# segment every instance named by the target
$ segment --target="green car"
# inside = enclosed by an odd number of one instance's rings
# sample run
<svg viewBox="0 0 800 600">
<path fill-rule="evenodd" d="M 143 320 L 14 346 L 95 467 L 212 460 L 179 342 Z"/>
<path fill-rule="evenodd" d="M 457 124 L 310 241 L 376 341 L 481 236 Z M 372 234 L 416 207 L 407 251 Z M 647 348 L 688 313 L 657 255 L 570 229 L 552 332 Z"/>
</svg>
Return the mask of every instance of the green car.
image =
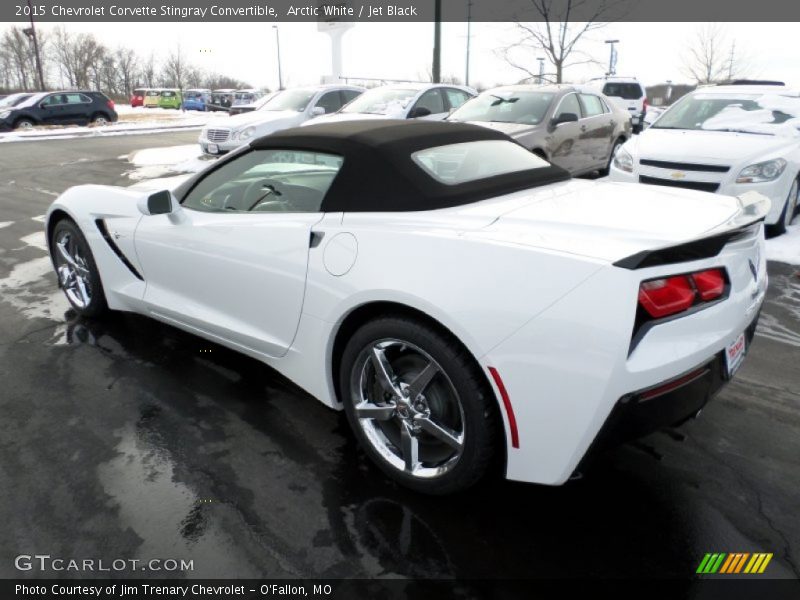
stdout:
<svg viewBox="0 0 800 600">
<path fill-rule="evenodd" d="M 182 97 L 180 91 L 172 89 L 165 89 L 160 92 L 158 106 L 161 108 L 166 108 L 179 109 L 182 104 Z"/>
</svg>

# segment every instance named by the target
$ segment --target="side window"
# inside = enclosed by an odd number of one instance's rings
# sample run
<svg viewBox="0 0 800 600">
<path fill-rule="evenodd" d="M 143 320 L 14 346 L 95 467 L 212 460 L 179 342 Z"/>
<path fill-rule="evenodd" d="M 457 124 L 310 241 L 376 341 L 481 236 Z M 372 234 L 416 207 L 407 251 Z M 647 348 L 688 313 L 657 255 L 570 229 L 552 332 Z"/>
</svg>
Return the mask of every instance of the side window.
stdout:
<svg viewBox="0 0 800 600">
<path fill-rule="evenodd" d="M 183 206 L 189 209 L 206 212 L 246 213 L 251 212 L 318 212 L 327 192 L 343 163 L 343 157 L 310 151 L 280 150 L 252 150 L 233 159 L 210 173 L 195 186 L 184 199 Z"/>
<path fill-rule="evenodd" d="M 571 93 L 562 98 L 555 117 L 557 118 L 566 113 L 573 113 L 580 119 L 582 115 L 581 108 L 578 99 L 577 94 Z"/>
<path fill-rule="evenodd" d="M 326 114 L 334 113 L 340 109 L 342 105 L 342 103 L 340 95 L 338 91 L 334 91 L 323 94 L 315 105 L 318 107 L 323 107 Z"/>
<path fill-rule="evenodd" d="M 341 92 L 343 99 L 343 105 L 350 102 L 361 94 L 361 92 L 356 90 L 342 90 Z"/>
<path fill-rule="evenodd" d="M 580 94 L 580 100 L 583 107 L 583 112 L 585 117 L 592 117 L 606 113 L 604 107 L 599 97 L 591 94 Z"/>
<path fill-rule="evenodd" d="M 85 96 L 81 94 L 71 94 L 66 94 L 66 104 L 76 104 L 89 103 L 92 101 Z"/>
<path fill-rule="evenodd" d="M 467 101 L 470 97 L 466 92 L 453 88 L 446 88 L 444 91 L 450 108 L 453 109 L 460 107 L 463 103 Z"/>
<path fill-rule="evenodd" d="M 49 106 L 54 106 L 64 104 L 66 104 L 66 97 L 62 94 L 55 94 L 48 96 L 43 100 L 42 104 Z"/>
<path fill-rule="evenodd" d="M 439 88 L 435 88 L 424 93 L 419 99 L 412 110 L 423 108 L 429 110 L 431 114 L 437 114 L 446 112 L 444 105 L 444 101 Z"/>
</svg>

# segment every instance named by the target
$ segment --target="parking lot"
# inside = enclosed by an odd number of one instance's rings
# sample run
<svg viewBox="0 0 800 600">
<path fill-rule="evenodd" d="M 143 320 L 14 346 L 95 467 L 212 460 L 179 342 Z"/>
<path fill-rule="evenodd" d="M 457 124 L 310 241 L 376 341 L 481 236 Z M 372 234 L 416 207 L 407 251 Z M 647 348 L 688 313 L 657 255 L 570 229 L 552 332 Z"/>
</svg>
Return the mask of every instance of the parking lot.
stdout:
<svg viewBox="0 0 800 600">
<path fill-rule="evenodd" d="M 695 421 L 676 431 L 659 433 L 609 453 L 590 472 L 558 489 L 492 479 L 466 494 L 441 498 L 423 497 L 391 483 L 358 451 L 342 414 L 330 411 L 263 365 L 181 331 L 137 316 L 118 314 L 100 321 L 76 319 L 58 288 L 45 251 L 41 217 L 55 196 L 71 186 L 89 182 L 127 186 L 130 164 L 122 157 L 135 150 L 193 143 L 197 131 L 0 144 L 0 373 L 2 380 L 0 432 L 0 474 L 9 485 L 0 490 L 0 576 L 14 577 L 14 555 L 40 553 L 68 557 L 142 558 L 167 557 L 194 561 L 194 570 L 171 577 L 376 577 L 381 576 L 506 578 L 549 577 L 691 577 L 706 552 L 772 552 L 771 577 L 800 577 L 800 524 L 796 518 L 800 467 L 800 374 L 800 278 L 792 266 L 770 262 L 770 293 L 747 361 L 736 378 Z"/>
</svg>

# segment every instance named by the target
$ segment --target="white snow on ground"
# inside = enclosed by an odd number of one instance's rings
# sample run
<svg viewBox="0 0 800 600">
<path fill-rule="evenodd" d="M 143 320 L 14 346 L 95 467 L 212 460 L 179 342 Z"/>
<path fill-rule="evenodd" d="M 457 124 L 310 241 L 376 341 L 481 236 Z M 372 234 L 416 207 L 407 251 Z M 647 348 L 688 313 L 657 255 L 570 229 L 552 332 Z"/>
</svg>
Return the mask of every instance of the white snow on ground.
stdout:
<svg viewBox="0 0 800 600">
<path fill-rule="evenodd" d="M 777 261 L 787 263 L 794 265 L 800 265 L 800 223 L 787 227 L 787 232 L 780 236 L 774 238 L 768 239 L 766 243 L 767 255 L 767 260 Z"/>
<path fill-rule="evenodd" d="M 131 179 L 138 181 L 162 177 L 169 174 L 180 173 L 193 173 L 201 170 L 206 167 L 211 159 L 203 156 L 199 145 L 195 144 L 186 145 L 144 149 L 130 155 L 126 158 L 135 168 L 125 174 Z"/>
<path fill-rule="evenodd" d="M 184 111 L 172 109 L 145 109 L 140 107 L 132 108 L 127 105 L 116 105 L 120 121 L 106 126 L 58 126 L 38 127 L 28 131 L 17 131 L 0 133 L 0 143 L 50 139 L 65 139 L 90 136 L 129 135 L 148 133 L 154 130 L 167 131 L 186 129 L 198 129 L 210 123 L 223 121 L 229 118 L 228 112 L 214 112 Z"/>
<path fill-rule="evenodd" d="M 7 227 L 13 224 L 15 222 L 11 221 L 7 221 L 9 222 L 0 222 L 0 229 Z"/>
</svg>

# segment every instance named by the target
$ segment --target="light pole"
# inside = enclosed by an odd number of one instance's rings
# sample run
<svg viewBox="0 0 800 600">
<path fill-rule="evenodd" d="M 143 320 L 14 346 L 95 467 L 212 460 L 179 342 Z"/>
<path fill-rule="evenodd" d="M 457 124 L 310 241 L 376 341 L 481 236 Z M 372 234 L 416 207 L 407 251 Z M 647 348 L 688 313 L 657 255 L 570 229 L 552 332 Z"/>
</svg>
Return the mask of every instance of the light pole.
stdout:
<svg viewBox="0 0 800 600">
<path fill-rule="evenodd" d="M 283 90 L 282 76 L 281 59 L 280 50 L 280 46 L 279 29 L 277 25 L 272 25 L 276 33 L 277 57 L 278 74 L 279 82 L 279 90 Z"/>
<path fill-rule="evenodd" d="M 29 9 L 30 21 L 31 26 L 23 31 L 32 41 L 34 49 L 36 67 L 37 71 L 39 87 L 40 91 L 44 91 L 44 82 L 43 73 L 37 37 L 33 19 L 33 9 L 31 5 L 31 0 L 27 0 L 27 4 Z"/>
<path fill-rule="evenodd" d="M 467 0 L 467 29 L 466 52 L 465 82 L 465 86 L 469 86 L 470 66 L 470 57 L 471 35 L 471 18 L 472 0 Z"/>
<path fill-rule="evenodd" d="M 434 11 L 434 43 L 433 54 L 432 75 L 433 83 L 440 83 L 441 79 L 441 0 L 435 0 Z"/>
<path fill-rule="evenodd" d="M 619 43 L 618 39 L 614 40 L 605 40 L 605 43 L 610 45 L 609 67 L 607 75 L 611 76 L 616 74 L 616 55 L 615 44 Z"/>
<path fill-rule="evenodd" d="M 538 84 L 541 85 L 544 83 L 544 60 L 546 60 L 542 57 L 538 57 L 537 59 L 539 63 L 539 67 Z"/>
</svg>

